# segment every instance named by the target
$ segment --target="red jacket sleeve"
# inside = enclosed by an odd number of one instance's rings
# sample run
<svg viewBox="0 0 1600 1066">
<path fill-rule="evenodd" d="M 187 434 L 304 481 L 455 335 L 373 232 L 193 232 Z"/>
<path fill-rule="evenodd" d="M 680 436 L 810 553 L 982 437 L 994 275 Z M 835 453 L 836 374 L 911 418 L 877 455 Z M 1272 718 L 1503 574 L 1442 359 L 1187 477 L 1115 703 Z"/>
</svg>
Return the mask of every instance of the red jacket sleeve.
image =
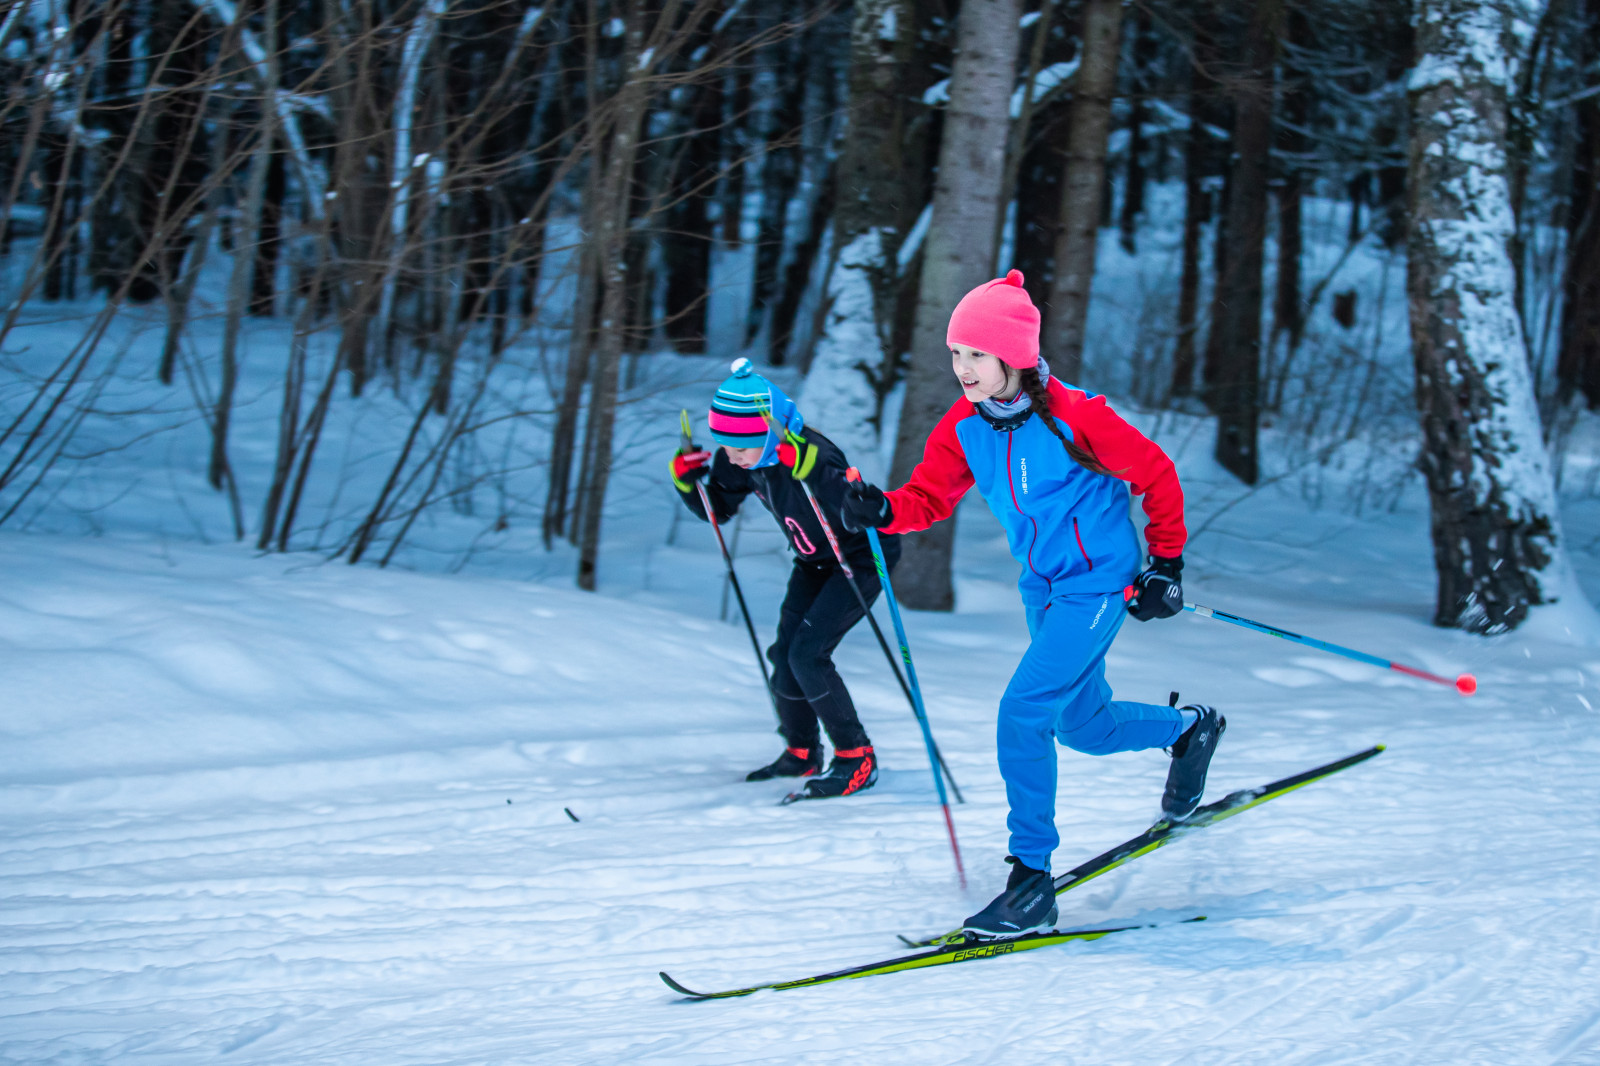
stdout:
<svg viewBox="0 0 1600 1066">
<path fill-rule="evenodd" d="M 1053 378 L 1048 387 L 1055 415 L 1072 429 L 1074 441 L 1092 455 L 1114 475 L 1127 482 L 1133 494 L 1139 495 L 1148 520 L 1145 536 L 1151 555 L 1169 558 L 1181 556 L 1187 540 L 1183 493 L 1174 465 L 1162 449 L 1115 413 L 1100 396 L 1090 397 L 1080 390 L 1067 388 Z"/>
<path fill-rule="evenodd" d="M 950 517 L 960 500 L 975 482 L 955 430 L 957 423 L 974 414 L 971 403 L 963 399 L 957 401 L 930 433 L 921 462 L 914 469 L 909 480 L 900 488 L 886 492 L 893 511 L 893 520 L 881 532 L 900 533 L 924 530 L 936 522 Z"/>
</svg>

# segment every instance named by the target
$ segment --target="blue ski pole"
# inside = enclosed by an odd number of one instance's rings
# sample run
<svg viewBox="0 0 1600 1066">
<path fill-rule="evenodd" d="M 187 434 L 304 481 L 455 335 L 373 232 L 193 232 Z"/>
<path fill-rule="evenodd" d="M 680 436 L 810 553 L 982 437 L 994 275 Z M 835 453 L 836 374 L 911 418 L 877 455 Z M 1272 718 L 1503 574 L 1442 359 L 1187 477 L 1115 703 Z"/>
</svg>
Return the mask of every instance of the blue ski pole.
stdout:
<svg viewBox="0 0 1600 1066">
<path fill-rule="evenodd" d="M 944 784 L 936 754 L 936 750 L 897 601 L 893 591 L 877 530 L 868 526 L 866 531 L 885 598 L 888 605 L 900 648 L 913 700 L 913 707 L 928 753 L 930 765 L 947 828 L 961 887 L 966 890 L 966 878 Z M 862 480 L 859 471 L 852 466 L 847 471 L 847 481 L 856 482 Z"/>
<path fill-rule="evenodd" d="M 1184 609 L 1202 617 L 1211 618 L 1296 643 L 1442 685 L 1453 687 L 1463 696 L 1470 696 L 1476 693 L 1478 685 L 1475 676 L 1469 672 L 1461 674 L 1453 680 L 1439 675 L 1330 642 L 1306 636 L 1185 600 Z M 1124 600 L 1131 599 L 1134 593 L 1131 585 L 1124 590 Z"/>
</svg>

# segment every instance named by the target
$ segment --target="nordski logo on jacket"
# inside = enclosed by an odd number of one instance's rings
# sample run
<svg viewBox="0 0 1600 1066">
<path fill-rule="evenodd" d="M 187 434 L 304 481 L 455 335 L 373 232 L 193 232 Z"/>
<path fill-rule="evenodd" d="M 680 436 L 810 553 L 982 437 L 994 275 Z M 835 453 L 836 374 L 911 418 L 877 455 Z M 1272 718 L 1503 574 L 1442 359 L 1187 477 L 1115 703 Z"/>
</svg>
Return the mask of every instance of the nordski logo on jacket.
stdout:
<svg viewBox="0 0 1600 1066">
<path fill-rule="evenodd" d="M 1026 457 L 1020 458 L 1020 477 L 1022 493 L 1028 495 L 1028 479 Z"/>
</svg>

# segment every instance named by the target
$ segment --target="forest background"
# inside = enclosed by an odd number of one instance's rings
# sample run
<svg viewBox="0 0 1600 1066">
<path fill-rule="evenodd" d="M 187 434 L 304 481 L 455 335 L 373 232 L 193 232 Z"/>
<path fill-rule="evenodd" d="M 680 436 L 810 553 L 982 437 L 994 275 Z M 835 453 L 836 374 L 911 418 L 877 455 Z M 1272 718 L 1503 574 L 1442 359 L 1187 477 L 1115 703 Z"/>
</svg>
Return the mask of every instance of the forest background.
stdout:
<svg viewBox="0 0 1600 1066">
<path fill-rule="evenodd" d="M 1294 486 L 1316 507 L 1356 519 L 1424 481 L 1432 510 L 1437 623 L 1490 634 L 1518 626 L 1538 604 L 1583 600 L 1568 554 L 1600 552 L 1598 531 L 1557 513 L 1591 515 L 1600 496 L 1600 77 L 1600 0 L 1138 0 L 859 0 L 568 0 L 547 4 L 440 1 L 25 0 L 0 14 L 0 527 L 98 530 L 134 497 L 204 538 L 217 528 L 266 552 L 305 552 L 353 563 L 459 568 L 494 552 L 571 568 L 581 589 L 598 587 L 607 518 L 669 493 L 664 472 L 685 383 L 713 384 L 743 354 L 793 391 L 805 413 L 878 480 L 899 485 L 955 392 L 942 339 L 947 312 L 966 288 L 1015 266 L 1045 314 L 1044 353 L 1056 374 L 1144 415 L 1214 436 L 1213 454 L 1240 489 L 1192 525 L 1269 486 Z M 950 610 L 952 525 L 912 539 L 895 583 L 911 607 Z M 80 473 L 128 465 L 126 494 Z M 240 438 L 244 418 L 273 431 Z"/>
</svg>

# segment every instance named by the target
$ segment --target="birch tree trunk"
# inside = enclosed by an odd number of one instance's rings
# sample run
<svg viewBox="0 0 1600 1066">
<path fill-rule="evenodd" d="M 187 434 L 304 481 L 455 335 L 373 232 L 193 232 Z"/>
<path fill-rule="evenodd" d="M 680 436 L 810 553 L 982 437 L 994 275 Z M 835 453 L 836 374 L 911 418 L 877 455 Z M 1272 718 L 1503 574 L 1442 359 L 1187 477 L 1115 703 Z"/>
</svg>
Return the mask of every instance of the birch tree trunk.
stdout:
<svg viewBox="0 0 1600 1066">
<path fill-rule="evenodd" d="M 376 325 L 378 340 L 387 361 L 392 343 L 394 324 L 394 306 L 401 263 L 405 257 L 415 163 L 412 152 L 412 136 L 418 83 L 424 59 L 436 33 L 439 20 L 447 6 L 444 0 L 428 0 L 412 23 L 405 38 L 398 77 L 398 90 L 392 113 L 392 145 L 390 179 L 393 201 L 389 214 L 388 254 L 383 270 Z"/>
<path fill-rule="evenodd" d="M 1107 144 L 1111 118 L 1111 105 L 1120 51 L 1122 0 L 1086 0 L 1083 10 L 1082 61 L 1075 78 L 1065 167 L 1062 180 L 1061 223 L 1055 251 L 1055 271 L 1045 314 L 1041 345 L 1054 375 L 1064 381 L 1076 383 L 1081 376 L 1084 335 L 1095 263 L 1097 232 L 1102 220 Z"/>
<path fill-rule="evenodd" d="M 1539 425 L 1522 331 L 1514 302 L 1515 274 L 1507 251 L 1514 224 L 1506 172 L 1507 90 L 1516 43 L 1514 17 L 1501 7 L 1472 0 L 1421 0 L 1414 15 L 1418 58 L 1408 89 L 1411 122 L 1408 181 L 1411 220 L 1407 283 L 1418 404 L 1424 439 L 1420 462 L 1429 488 L 1438 592 L 1434 623 L 1485 634 L 1505 631 L 1525 622 L 1533 605 L 1554 602 L 1567 578 L 1553 486 Z"/>
<path fill-rule="evenodd" d="M 590 592 L 596 588 L 601 521 L 611 466 L 620 361 L 625 340 L 628 281 L 625 259 L 631 203 L 630 186 L 648 94 L 643 79 L 649 60 L 643 51 L 643 12 L 637 8 L 629 12 L 627 39 L 621 62 L 624 80 L 618 92 L 599 192 L 595 237 L 601 285 L 600 312 L 595 350 L 584 458 L 587 482 L 580 496 L 577 586 Z"/>
<path fill-rule="evenodd" d="M 994 275 L 993 236 L 1004 205 L 1000 202 L 1009 120 L 1009 107 L 1020 37 L 1020 0 L 963 0 L 929 228 L 925 243 L 910 357 L 890 481 L 902 485 L 920 460 L 926 437 L 959 394 L 944 341 L 949 315 L 964 293 Z M 897 595 L 909 608 L 952 611 L 954 600 L 950 566 L 955 524 L 952 519 L 908 538 L 894 577 Z"/>
</svg>

